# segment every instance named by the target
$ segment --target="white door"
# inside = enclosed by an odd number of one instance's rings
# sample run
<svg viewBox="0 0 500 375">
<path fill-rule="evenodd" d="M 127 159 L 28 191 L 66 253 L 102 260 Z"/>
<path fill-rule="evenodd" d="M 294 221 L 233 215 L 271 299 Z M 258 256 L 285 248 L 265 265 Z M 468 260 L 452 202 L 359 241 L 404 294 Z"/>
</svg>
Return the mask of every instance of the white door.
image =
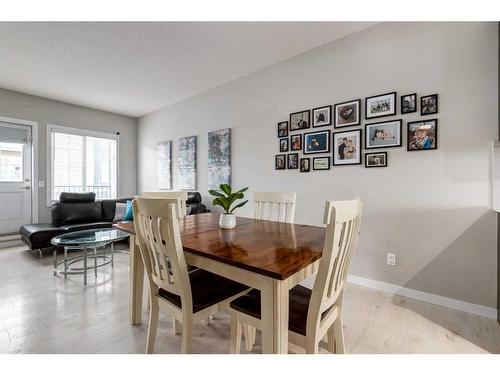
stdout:
<svg viewBox="0 0 500 375">
<path fill-rule="evenodd" d="M 0 122 L 0 236 L 5 236 L 17 234 L 21 225 L 32 222 L 32 199 L 31 188 L 32 162 L 31 127 L 8 123 Z"/>
</svg>

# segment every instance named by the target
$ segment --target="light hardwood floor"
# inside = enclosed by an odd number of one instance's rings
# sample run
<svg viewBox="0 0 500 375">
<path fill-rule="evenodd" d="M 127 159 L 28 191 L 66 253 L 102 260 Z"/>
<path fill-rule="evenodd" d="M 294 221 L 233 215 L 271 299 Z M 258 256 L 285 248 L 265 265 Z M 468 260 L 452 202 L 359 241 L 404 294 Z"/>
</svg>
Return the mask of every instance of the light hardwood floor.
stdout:
<svg viewBox="0 0 500 375">
<path fill-rule="evenodd" d="M 128 255 L 117 253 L 114 270 L 109 267 L 99 269 L 97 282 L 89 271 L 89 285 L 84 288 L 81 276 L 72 276 L 67 279 L 51 276 L 51 257 L 47 255 L 42 260 L 26 251 L 25 247 L 0 248 L 0 353 L 145 353 L 147 316 L 144 310 L 143 326 L 131 326 L 128 322 Z M 348 285 L 345 293 L 344 310 L 344 328 L 347 353 L 500 353 L 500 328 L 496 321 L 402 297 L 394 297 L 384 293 L 353 285 Z M 193 335 L 193 353 L 229 353 L 229 314 L 222 312 L 215 316 L 208 326 L 196 325 Z M 160 318 L 155 353 L 180 353 L 181 336 L 172 334 L 171 318 L 160 314 Z M 260 353 L 260 334 L 252 351 Z"/>
</svg>

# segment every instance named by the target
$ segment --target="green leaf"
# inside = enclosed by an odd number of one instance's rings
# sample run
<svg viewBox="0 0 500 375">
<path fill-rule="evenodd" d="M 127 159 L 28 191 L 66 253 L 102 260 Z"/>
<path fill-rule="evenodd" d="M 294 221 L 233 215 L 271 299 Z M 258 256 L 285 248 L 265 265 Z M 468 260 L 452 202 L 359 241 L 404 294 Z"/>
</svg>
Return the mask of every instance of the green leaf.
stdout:
<svg viewBox="0 0 500 375">
<path fill-rule="evenodd" d="M 214 190 L 209 190 L 209 194 L 210 194 L 217 197 L 225 197 L 221 192 Z"/>
<path fill-rule="evenodd" d="M 220 187 L 221 190 L 228 195 L 232 194 L 231 193 L 231 186 L 228 184 L 221 184 Z"/>
<path fill-rule="evenodd" d="M 231 213 L 237 208 L 239 208 L 245 205 L 248 201 L 249 200 L 246 200 L 242 202 L 233 207 L 229 213 Z"/>
<path fill-rule="evenodd" d="M 218 197 L 220 198 L 215 198 L 212 202 L 213 205 L 216 206 L 221 206 L 226 212 L 230 212 L 229 211 L 230 204 L 226 197 Z"/>
<path fill-rule="evenodd" d="M 244 188 L 236 192 L 237 193 L 242 193 L 248 190 L 249 188 L 250 187 L 245 187 L 247 188 Z"/>
</svg>

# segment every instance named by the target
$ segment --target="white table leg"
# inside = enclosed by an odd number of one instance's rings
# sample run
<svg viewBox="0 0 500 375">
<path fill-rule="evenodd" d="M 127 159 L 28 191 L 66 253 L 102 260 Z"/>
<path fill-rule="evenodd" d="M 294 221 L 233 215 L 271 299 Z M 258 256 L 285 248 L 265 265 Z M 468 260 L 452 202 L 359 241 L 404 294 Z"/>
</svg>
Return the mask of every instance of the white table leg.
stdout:
<svg viewBox="0 0 500 375">
<path fill-rule="evenodd" d="M 287 281 L 278 280 L 274 280 L 274 335 L 274 341 L 273 352 L 280 354 L 288 354 L 288 330 L 289 308 L 289 290 Z"/>
</svg>

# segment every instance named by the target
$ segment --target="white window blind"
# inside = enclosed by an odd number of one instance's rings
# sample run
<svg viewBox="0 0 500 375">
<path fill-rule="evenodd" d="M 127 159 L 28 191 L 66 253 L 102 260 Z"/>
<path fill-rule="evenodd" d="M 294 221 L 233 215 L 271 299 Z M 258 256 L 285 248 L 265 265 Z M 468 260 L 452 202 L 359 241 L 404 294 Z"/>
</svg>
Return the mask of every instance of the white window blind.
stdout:
<svg viewBox="0 0 500 375">
<path fill-rule="evenodd" d="M 55 127 L 51 127 L 49 131 L 50 135 L 50 165 L 49 169 L 50 179 L 50 201 L 58 200 L 61 192 L 94 192 L 97 199 L 111 199 L 116 198 L 117 184 L 117 138 L 113 135 L 107 135 L 99 136 L 93 133 L 83 131 L 71 130 Z"/>
</svg>

